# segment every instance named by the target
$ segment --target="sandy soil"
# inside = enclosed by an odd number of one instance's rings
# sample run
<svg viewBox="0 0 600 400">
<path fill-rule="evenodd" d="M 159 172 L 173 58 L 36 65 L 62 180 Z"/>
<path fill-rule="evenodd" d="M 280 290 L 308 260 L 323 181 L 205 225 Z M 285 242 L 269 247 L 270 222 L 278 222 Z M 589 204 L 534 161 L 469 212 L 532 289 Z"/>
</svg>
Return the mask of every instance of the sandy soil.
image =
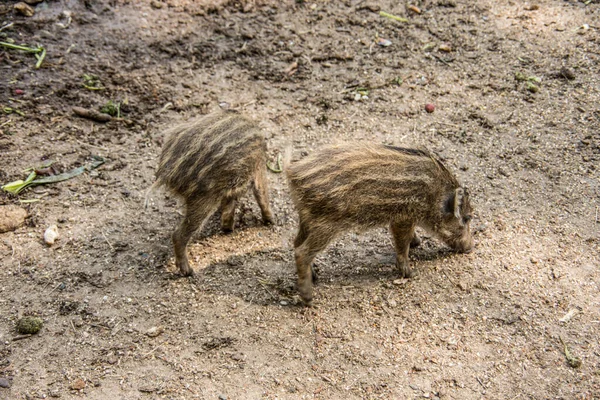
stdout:
<svg viewBox="0 0 600 400">
<path fill-rule="evenodd" d="M 0 235 L 0 399 L 77 398 L 102 399 L 420 399 L 600 399 L 600 178 L 600 4 L 596 1 L 429 0 L 412 2 L 421 12 L 412 11 L 409 3 L 386 1 L 274 1 L 106 0 L 47 0 L 37 5 L 31 18 L 16 13 L 10 0 L 0 3 L 0 41 L 46 47 L 47 54 L 38 70 L 35 55 L 0 47 L 0 183 L 26 178 L 23 170 L 52 160 L 55 173 L 70 171 L 101 155 L 107 162 L 99 168 L 64 182 L 27 189 L 18 196 L 0 193 L 0 204 L 26 207 L 29 216 L 22 227 Z M 320 275 L 313 308 L 302 307 L 296 294 L 292 249 L 296 218 L 283 174 L 269 173 L 271 201 L 278 223 L 270 229 L 261 226 L 256 202 L 249 195 L 241 204 L 235 234 L 221 235 L 216 215 L 197 236 L 189 250 L 198 277 L 181 279 L 173 264 L 170 235 L 181 215 L 176 201 L 159 191 L 144 210 L 144 194 L 152 182 L 165 127 L 220 107 L 233 108 L 260 122 L 268 141 L 270 158 L 292 143 L 295 158 L 334 141 L 357 139 L 394 144 L 423 144 L 439 154 L 471 191 L 475 208 L 476 251 L 467 255 L 452 254 L 437 240 L 426 237 L 423 246 L 411 252 L 411 261 L 420 273 L 412 280 L 397 279 L 390 236 L 384 229 L 343 236 L 317 258 Z M 120 104 L 121 117 L 103 124 L 73 115 L 73 106 L 98 110 L 109 101 Z M 33 315 L 45 321 L 40 333 L 25 338 L 15 331 L 19 318 Z M 61 237 L 51 248 L 42 241 L 45 229 L 56 223 Z M 96 90 L 84 88 L 84 75 L 97 75 Z M 561 340 L 582 365 L 570 367 Z M 408 24 L 378 15 L 380 10 L 409 19 Z M 427 102 L 437 106 L 432 114 L 423 109 Z M 388 47 L 378 45 L 378 38 L 391 41 Z"/>
</svg>

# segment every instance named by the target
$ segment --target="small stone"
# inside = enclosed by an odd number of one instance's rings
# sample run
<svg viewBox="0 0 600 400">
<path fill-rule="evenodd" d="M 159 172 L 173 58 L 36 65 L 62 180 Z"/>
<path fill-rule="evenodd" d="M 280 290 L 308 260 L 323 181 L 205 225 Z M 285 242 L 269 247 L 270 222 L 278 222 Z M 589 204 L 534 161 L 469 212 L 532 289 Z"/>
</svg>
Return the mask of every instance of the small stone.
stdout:
<svg viewBox="0 0 600 400">
<path fill-rule="evenodd" d="M 397 279 L 392 281 L 393 284 L 396 285 L 402 285 L 404 284 L 409 280 L 405 278 L 401 278 L 403 279 Z"/>
<path fill-rule="evenodd" d="M 159 327 L 153 327 L 147 330 L 146 334 L 149 337 L 156 337 L 160 335 L 164 330 L 165 329 L 161 326 L 157 326 Z"/>
<path fill-rule="evenodd" d="M 0 233 L 8 232 L 13 231 L 19 227 L 23 224 L 28 214 L 26 210 L 20 207 L 12 205 L 4 205 L 0 207 Z"/>
<path fill-rule="evenodd" d="M 53 245 L 58 238 L 59 236 L 58 228 L 56 225 L 52 225 L 48 227 L 44 233 L 44 240 L 46 244 L 50 246 Z"/>
<path fill-rule="evenodd" d="M 439 50 L 443 52 L 448 52 L 448 53 L 452 51 L 452 47 L 450 45 L 446 44 L 442 44 L 439 46 Z"/>
<path fill-rule="evenodd" d="M 530 261 L 532 264 L 536 264 L 539 263 L 539 260 L 533 257 L 532 258 L 531 256 Z"/>
<path fill-rule="evenodd" d="M 288 304 L 288 302 L 284 300 L 281 300 L 280 303 L 280 305 L 285 306 L 289 305 Z"/>
<path fill-rule="evenodd" d="M 27 316 L 20 319 L 17 323 L 16 329 L 18 333 L 23 334 L 34 334 L 38 333 L 41 329 L 43 325 L 42 319 L 35 317 Z"/>
<path fill-rule="evenodd" d="M 218 398 L 220 400 L 227 400 L 227 396 L 223 395 L 219 395 Z"/>
<path fill-rule="evenodd" d="M 10 388 L 12 384 L 10 380 L 4 377 L 0 377 L 0 388 Z"/>
<path fill-rule="evenodd" d="M 425 105 L 425 109 L 427 113 L 433 113 L 435 110 L 435 105 L 430 103 L 429 103 Z"/>
<path fill-rule="evenodd" d="M 232 360 L 237 361 L 241 361 L 245 358 L 244 357 L 243 353 L 236 353 L 231 356 Z"/>
<path fill-rule="evenodd" d="M 84 389 L 86 385 L 84 381 L 80 378 L 79 378 L 75 380 L 70 384 L 70 388 L 73 390 L 80 390 Z"/>
<path fill-rule="evenodd" d="M 34 9 L 25 3 L 23 2 L 19 2 L 13 6 L 14 10 L 19 13 L 27 17 L 30 17 L 34 15 Z"/>
<path fill-rule="evenodd" d="M 49 396 L 53 398 L 59 398 L 61 397 L 61 393 L 57 390 L 52 390 L 49 392 Z"/>
<path fill-rule="evenodd" d="M 157 9 L 162 9 L 164 4 L 156 0 L 152 0 L 150 4 L 152 8 Z"/>
<path fill-rule="evenodd" d="M 377 43 L 379 46 L 383 47 L 387 47 L 391 46 L 392 42 L 390 40 L 382 38 L 378 38 Z"/>
</svg>

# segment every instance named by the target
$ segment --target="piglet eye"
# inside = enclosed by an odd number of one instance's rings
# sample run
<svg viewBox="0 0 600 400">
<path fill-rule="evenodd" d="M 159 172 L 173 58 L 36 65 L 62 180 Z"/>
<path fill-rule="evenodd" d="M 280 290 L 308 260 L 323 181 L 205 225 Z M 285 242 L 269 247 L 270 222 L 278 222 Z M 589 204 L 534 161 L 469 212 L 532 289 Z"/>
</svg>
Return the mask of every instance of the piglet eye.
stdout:
<svg viewBox="0 0 600 400">
<path fill-rule="evenodd" d="M 463 221 L 465 224 L 469 222 L 472 218 L 471 216 L 464 216 L 463 219 Z"/>
</svg>

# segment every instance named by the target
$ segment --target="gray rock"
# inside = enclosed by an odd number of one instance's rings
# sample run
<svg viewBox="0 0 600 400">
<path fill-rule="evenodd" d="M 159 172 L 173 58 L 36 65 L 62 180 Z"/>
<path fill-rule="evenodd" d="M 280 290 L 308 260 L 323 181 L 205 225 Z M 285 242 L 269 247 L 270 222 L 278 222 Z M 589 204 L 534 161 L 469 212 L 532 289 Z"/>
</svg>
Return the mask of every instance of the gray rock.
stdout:
<svg viewBox="0 0 600 400">
<path fill-rule="evenodd" d="M 8 379 L 5 377 L 0 377 L 0 388 L 10 388 L 12 384 L 12 382 Z"/>
</svg>

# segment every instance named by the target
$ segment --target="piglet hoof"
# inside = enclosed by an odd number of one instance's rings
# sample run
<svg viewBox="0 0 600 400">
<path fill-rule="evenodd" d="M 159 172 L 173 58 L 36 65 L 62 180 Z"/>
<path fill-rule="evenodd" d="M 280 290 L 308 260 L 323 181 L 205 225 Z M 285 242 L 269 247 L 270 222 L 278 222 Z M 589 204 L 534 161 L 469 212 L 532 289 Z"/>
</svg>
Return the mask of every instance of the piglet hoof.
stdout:
<svg viewBox="0 0 600 400">
<path fill-rule="evenodd" d="M 310 288 L 299 286 L 298 289 L 301 298 L 303 302 L 306 307 L 311 307 L 313 298 L 312 288 Z"/>
<path fill-rule="evenodd" d="M 263 224 L 266 226 L 274 225 L 275 222 L 273 216 L 271 215 L 267 215 L 269 216 L 263 216 Z"/>
<path fill-rule="evenodd" d="M 398 267 L 399 274 L 401 278 L 411 278 L 415 276 L 415 272 L 409 267 L 408 262 L 404 261 L 399 261 L 399 259 L 396 263 L 397 269 Z"/>
<path fill-rule="evenodd" d="M 187 261 L 186 262 L 178 263 L 177 264 L 178 267 L 182 276 L 186 277 L 190 277 L 194 276 L 194 271 L 189 265 Z"/>
<path fill-rule="evenodd" d="M 302 296 L 301 295 L 304 306 L 308 308 L 312 307 L 313 303 L 312 302 L 312 296 L 310 299 L 306 299 Z"/>
</svg>

